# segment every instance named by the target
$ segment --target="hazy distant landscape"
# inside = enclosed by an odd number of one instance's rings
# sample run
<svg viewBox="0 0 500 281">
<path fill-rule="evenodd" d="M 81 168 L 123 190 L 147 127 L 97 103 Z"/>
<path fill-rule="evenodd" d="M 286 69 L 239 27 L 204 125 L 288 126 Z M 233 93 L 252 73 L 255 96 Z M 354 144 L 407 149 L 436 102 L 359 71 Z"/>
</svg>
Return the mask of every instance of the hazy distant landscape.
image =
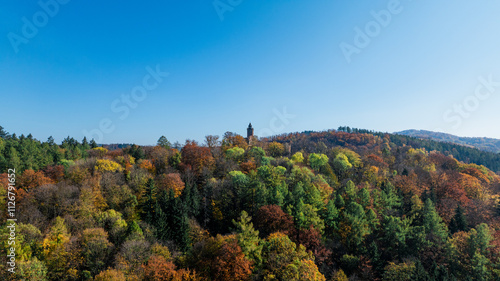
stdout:
<svg viewBox="0 0 500 281">
<path fill-rule="evenodd" d="M 500 139 L 488 138 L 483 137 L 479 138 L 467 137 L 460 137 L 449 134 L 429 131 L 421 130 L 406 130 L 404 131 L 396 132 L 396 134 L 405 135 L 420 138 L 430 139 L 438 141 L 454 143 L 477 148 L 481 150 L 490 152 L 499 153 L 500 151 Z"/>
</svg>

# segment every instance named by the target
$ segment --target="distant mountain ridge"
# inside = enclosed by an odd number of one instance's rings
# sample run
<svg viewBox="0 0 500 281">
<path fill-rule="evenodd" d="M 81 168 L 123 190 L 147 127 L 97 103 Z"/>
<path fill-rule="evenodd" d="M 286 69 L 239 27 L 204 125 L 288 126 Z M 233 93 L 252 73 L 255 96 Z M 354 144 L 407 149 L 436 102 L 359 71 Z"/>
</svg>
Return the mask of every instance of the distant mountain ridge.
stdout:
<svg viewBox="0 0 500 281">
<path fill-rule="evenodd" d="M 395 132 L 395 134 L 403 135 L 412 137 L 429 139 L 438 141 L 447 142 L 453 143 L 470 147 L 474 147 L 481 150 L 496 153 L 500 153 L 500 139 L 489 138 L 483 137 L 461 137 L 450 134 L 438 132 L 429 131 L 425 130 L 416 130 L 412 129 L 398 132 Z"/>
</svg>

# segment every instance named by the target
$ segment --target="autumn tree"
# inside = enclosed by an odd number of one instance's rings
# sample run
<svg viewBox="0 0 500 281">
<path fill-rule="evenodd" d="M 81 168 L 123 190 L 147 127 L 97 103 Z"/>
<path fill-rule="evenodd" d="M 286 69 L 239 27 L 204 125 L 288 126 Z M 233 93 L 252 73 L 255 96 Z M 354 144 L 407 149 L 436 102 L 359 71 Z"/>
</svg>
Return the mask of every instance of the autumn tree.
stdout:
<svg viewBox="0 0 500 281">
<path fill-rule="evenodd" d="M 69 253 L 67 252 L 66 247 L 68 244 L 71 236 L 68 231 L 66 227 L 64 219 L 57 217 L 54 224 L 47 235 L 43 241 L 43 252 L 44 260 L 48 270 L 48 276 L 50 280 L 64 279 L 66 272 Z"/>
<path fill-rule="evenodd" d="M 196 277 L 196 274 L 188 270 L 182 269 L 177 270 L 175 265 L 172 261 L 168 261 L 162 256 L 158 255 L 154 255 L 149 258 L 148 263 L 144 266 L 144 280 L 147 281 L 196 281 L 201 279 Z"/>
<path fill-rule="evenodd" d="M 95 276 L 94 281 L 123 281 L 127 280 L 125 276 L 121 271 L 114 269 L 109 269 L 102 271 L 97 275 Z"/>
<path fill-rule="evenodd" d="M 103 159 L 98 159 L 96 162 L 95 169 L 96 171 L 103 172 L 119 172 L 123 170 L 123 168 L 117 163 L 111 160 Z"/>
<path fill-rule="evenodd" d="M 185 184 L 182 180 L 180 174 L 176 173 L 170 173 L 168 174 L 161 174 L 157 179 L 157 185 L 159 190 L 173 190 L 174 192 L 175 197 L 179 197 L 184 189 L 185 188 Z"/>
<path fill-rule="evenodd" d="M 222 145 L 223 150 L 225 150 L 236 146 L 246 150 L 248 146 L 248 144 L 245 138 L 235 133 L 229 132 L 227 132 L 223 134 Z"/>
<path fill-rule="evenodd" d="M 276 232 L 281 232 L 290 235 L 294 234 L 295 230 L 292 217 L 284 212 L 279 206 L 275 205 L 268 205 L 262 207 L 257 211 L 256 218 L 256 229 L 258 229 L 261 237 L 266 237 L 270 234 Z"/>
<path fill-rule="evenodd" d="M 217 235 L 217 237 L 212 237 L 204 241 L 196 243 L 188 252 L 186 260 L 191 269 L 192 268 L 206 280 L 228 281 L 233 280 L 247 280 L 252 272 L 252 262 L 246 258 L 234 235 L 226 236 Z"/>
<path fill-rule="evenodd" d="M 93 276 L 104 270 L 109 263 L 109 258 L 114 246 L 108 240 L 108 235 L 103 228 L 93 228 L 91 229 L 86 229 L 84 230 L 80 239 L 80 243 L 82 251 L 81 253 L 83 260 L 83 268 L 89 271 Z"/>
<path fill-rule="evenodd" d="M 204 168 L 211 170 L 214 164 L 214 159 L 208 147 L 201 147 L 194 141 L 187 140 L 186 143 L 182 149 L 181 153 L 182 157 L 182 164 L 184 164 L 184 167 L 192 169 L 196 174 L 200 175 Z"/>
<path fill-rule="evenodd" d="M 268 145 L 268 149 L 267 149 L 270 156 L 274 157 L 278 157 L 284 155 L 285 151 L 285 148 L 283 144 L 277 142 L 273 142 Z"/>
<path fill-rule="evenodd" d="M 319 271 L 317 267 L 314 263 L 314 258 L 311 253 L 307 253 L 305 247 L 301 245 L 298 246 L 290 240 L 288 236 L 282 233 L 278 232 L 270 235 L 265 241 L 263 245 L 262 255 L 263 257 L 263 270 L 262 274 L 265 280 L 271 280 L 275 279 L 280 280 L 325 280 L 325 278 Z"/>
</svg>

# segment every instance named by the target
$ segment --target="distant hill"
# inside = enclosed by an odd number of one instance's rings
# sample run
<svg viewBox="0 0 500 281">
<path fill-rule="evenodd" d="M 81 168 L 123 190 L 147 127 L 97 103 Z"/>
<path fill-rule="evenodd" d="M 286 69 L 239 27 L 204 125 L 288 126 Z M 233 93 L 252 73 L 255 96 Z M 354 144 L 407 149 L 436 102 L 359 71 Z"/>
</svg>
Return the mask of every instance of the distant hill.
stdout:
<svg viewBox="0 0 500 281">
<path fill-rule="evenodd" d="M 484 151 L 492 152 L 496 153 L 500 153 L 500 139 L 489 138 L 481 137 L 461 137 L 449 134 L 437 132 L 428 131 L 424 130 L 414 130 L 413 129 L 399 132 L 395 132 L 395 134 L 404 135 L 418 138 L 422 138 L 445 142 L 448 142 L 462 145 L 470 147 L 474 147 Z"/>
</svg>

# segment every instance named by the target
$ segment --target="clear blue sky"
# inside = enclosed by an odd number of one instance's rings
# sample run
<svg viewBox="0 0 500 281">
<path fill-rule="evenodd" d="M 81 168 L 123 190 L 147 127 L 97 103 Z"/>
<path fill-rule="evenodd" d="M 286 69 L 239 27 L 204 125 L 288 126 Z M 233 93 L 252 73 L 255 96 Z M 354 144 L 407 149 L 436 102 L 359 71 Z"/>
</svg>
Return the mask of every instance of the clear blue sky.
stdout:
<svg viewBox="0 0 500 281">
<path fill-rule="evenodd" d="M 351 1 L 244 1 L 231 8 L 228 0 L 218 1 L 219 14 L 212 1 L 73 1 L 64 4 L 48 5 L 48 13 L 35 1 L 1 1 L 0 6 L 0 82 L 0 125 L 10 132 L 32 134 L 41 141 L 52 135 L 58 142 L 69 135 L 81 140 L 85 132 L 102 131 L 102 142 L 152 144 L 163 134 L 172 141 L 202 140 L 205 135 L 233 131 L 244 135 L 250 120 L 259 134 L 331 129 L 342 125 L 390 132 L 408 129 L 438 130 L 463 136 L 485 136 L 499 138 L 500 70 L 500 2 L 492 0 L 476 1 L 374 1 L 367 0 Z M 137 96 L 140 101 L 121 102 L 121 97 L 139 92 L 145 78 L 148 84 L 147 96 Z M 159 77 L 160 83 L 149 77 L 146 68 L 169 72 L 168 77 Z M 349 62 L 341 46 L 350 46 Z M 104 123 L 105 132 L 99 129 L 100 122 Z M 372 11 L 380 14 L 378 23 Z M 480 83 L 481 77 L 493 83 Z"/>
</svg>

